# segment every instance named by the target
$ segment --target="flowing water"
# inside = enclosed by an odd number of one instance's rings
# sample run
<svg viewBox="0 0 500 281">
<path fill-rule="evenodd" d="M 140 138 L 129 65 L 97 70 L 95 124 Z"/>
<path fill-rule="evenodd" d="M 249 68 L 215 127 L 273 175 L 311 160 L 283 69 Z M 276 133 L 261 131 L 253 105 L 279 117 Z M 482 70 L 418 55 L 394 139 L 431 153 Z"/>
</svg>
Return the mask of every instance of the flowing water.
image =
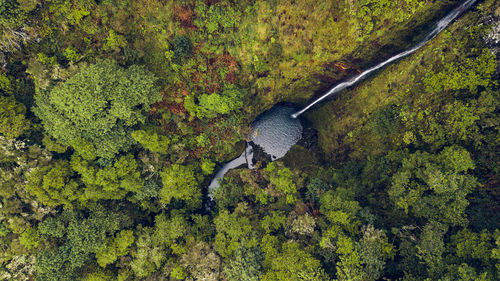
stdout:
<svg viewBox="0 0 500 281">
<path fill-rule="evenodd" d="M 210 191 L 218 187 L 223 177 L 229 170 L 242 166 L 253 168 L 253 145 L 259 146 L 263 151 L 271 156 L 272 161 L 282 158 L 292 146 L 296 144 L 302 137 L 302 125 L 297 117 L 318 103 L 330 96 L 352 86 L 362 80 L 375 71 L 397 60 L 413 53 L 419 49 L 443 30 L 455 19 L 462 13 L 470 8 L 478 0 L 467 0 L 460 5 L 439 21 L 436 26 L 422 41 L 412 48 L 394 56 L 383 62 L 367 70 L 347 81 L 337 85 L 325 94 L 301 110 L 296 112 L 296 109 L 287 105 L 277 105 L 262 114 L 254 121 L 249 138 L 251 142 L 246 144 L 245 151 L 237 158 L 223 165 L 214 177 L 209 186 L 209 196 L 211 198 Z"/>
<path fill-rule="evenodd" d="M 253 167 L 251 163 L 253 154 L 253 150 L 251 146 L 247 143 L 244 152 L 237 158 L 223 165 L 222 167 L 216 174 L 208 186 L 210 199 L 213 199 L 210 191 L 218 187 L 220 182 L 225 174 L 230 170 L 238 167 L 243 165 L 247 165 L 247 167 L 251 168 Z"/>
<path fill-rule="evenodd" d="M 218 187 L 220 182 L 225 174 L 231 169 L 244 165 L 252 169 L 253 167 L 253 145 L 259 146 L 265 153 L 271 156 L 272 161 L 282 158 L 292 146 L 296 144 L 302 137 L 302 126 L 299 119 L 291 117 L 291 114 L 297 110 L 293 106 L 278 104 L 269 110 L 263 113 L 255 120 L 251 126 L 251 131 L 249 137 L 251 143 L 247 143 L 245 150 L 239 157 L 225 164 L 217 173 L 209 185 L 209 191 Z"/>
<path fill-rule="evenodd" d="M 301 110 L 293 114 L 292 117 L 296 118 L 308 110 L 312 107 L 330 96 L 354 85 L 364 79 L 370 74 L 379 69 L 399 59 L 409 55 L 418 50 L 442 31 L 454 20 L 462 13 L 472 7 L 477 0 L 467 0 L 460 5 L 439 21 L 434 29 L 419 43 L 415 46 L 386 60 L 354 77 L 347 81 L 339 84 L 334 87 L 322 96 L 305 107 Z"/>
<path fill-rule="evenodd" d="M 284 157 L 288 150 L 302 138 L 302 125 L 298 119 L 289 117 L 296 111 L 293 107 L 285 106 L 275 106 L 275 107 L 259 116 L 252 125 L 252 130 L 249 137 L 252 142 L 262 148 L 265 152 L 271 156 L 273 161 L 280 158 Z"/>
</svg>

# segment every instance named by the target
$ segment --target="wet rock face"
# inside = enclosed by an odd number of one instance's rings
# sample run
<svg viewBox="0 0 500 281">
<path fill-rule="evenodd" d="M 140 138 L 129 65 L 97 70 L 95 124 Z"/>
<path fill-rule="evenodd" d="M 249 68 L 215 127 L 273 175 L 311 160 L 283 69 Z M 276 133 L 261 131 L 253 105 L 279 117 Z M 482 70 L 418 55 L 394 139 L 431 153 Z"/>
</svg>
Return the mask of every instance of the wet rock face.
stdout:
<svg viewBox="0 0 500 281">
<path fill-rule="evenodd" d="M 497 56 L 500 55 L 500 14 L 498 15 L 491 15 L 485 18 L 484 23 L 491 26 L 491 28 L 490 32 L 485 35 L 484 40 L 485 42 L 488 46 Z"/>
<path fill-rule="evenodd" d="M 279 104 L 262 114 L 254 121 L 245 150 L 239 157 L 223 165 L 216 174 L 208 186 L 209 191 L 219 187 L 219 183 L 227 172 L 232 169 L 245 165 L 252 170 L 255 164 L 259 162 L 266 164 L 272 161 L 282 158 L 302 137 L 303 126 L 298 118 L 292 118 L 291 115 L 296 112 L 296 108 L 288 105 Z M 211 194 L 208 198 L 212 199 Z"/>
<path fill-rule="evenodd" d="M 277 105 L 259 116 L 252 125 L 252 129 L 250 133 L 249 138 L 252 143 L 261 147 L 264 152 L 270 155 L 273 161 L 283 157 L 288 151 L 294 145 L 302 138 L 302 132 L 303 128 L 299 119 L 297 118 L 292 118 L 291 115 L 296 112 L 296 109 L 287 105 Z"/>
<path fill-rule="evenodd" d="M 249 168 L 254 168 L 257 163 L 264 163 L 265 165 L 270 162 L 272 162 L 272 159 L 270 155 L 265 152 L 264 151 L 260 146 L 256 145 L 252 142 L 247 143 L 252 147 L 252 154 L 250 158 L 249 156 Z"/>
</svg>

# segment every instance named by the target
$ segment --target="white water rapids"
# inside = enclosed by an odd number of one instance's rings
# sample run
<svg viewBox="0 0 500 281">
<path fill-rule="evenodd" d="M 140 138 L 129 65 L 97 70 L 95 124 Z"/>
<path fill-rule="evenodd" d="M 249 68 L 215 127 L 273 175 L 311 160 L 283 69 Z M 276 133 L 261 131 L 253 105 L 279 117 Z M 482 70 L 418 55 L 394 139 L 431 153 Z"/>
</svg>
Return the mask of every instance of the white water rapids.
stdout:
<svg viewBox="0 0 500 281">
<path fill-rule="evenodd" d="M 472 7 L 477 0 L 467 0 L 460 5 L 439 21 L 434 29 L 419 43 L 415 46 L 386 60 L 354 77 L 347 81 L 339 84 L 334 87 L 322 96 L 305 107 L 301 110 L 291 115 L 294 119 L 308 110 L 312 107 L 333 94 L 340 92 L 345 89 L 354 85 L 365 78 L 370 74 L 375 71 L 399 59 L 407 56 L 413 53 L 422 47 L 442 31 L 454 20 L 462 13 Z"/>
</svg>

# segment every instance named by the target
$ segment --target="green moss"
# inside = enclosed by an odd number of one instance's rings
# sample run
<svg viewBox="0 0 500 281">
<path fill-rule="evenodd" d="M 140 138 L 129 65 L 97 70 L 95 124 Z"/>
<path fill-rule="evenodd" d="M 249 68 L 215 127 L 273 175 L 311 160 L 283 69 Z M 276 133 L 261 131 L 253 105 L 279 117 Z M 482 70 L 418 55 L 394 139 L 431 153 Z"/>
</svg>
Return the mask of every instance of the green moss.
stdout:
<svg viewBox="0 0 500 281">
<path fill-rule="evenodd" d="M 458 138 L 459 131 L 450 129 L 453 125 L 445 125 L 452 120 L 462 121 L 452 117 L 460 107 L 454 106 L 453 93 L 464 95 L 475 95 L 477 87 L 494 87 L 489 79 L 492 67 L 478 67 L 478 65 L 491 65 L 483 60 L 473 62 L 470 58 L 473 52 L 482 57 L 489 52 L 475 39 L 479 31 L 463 32 L 468 26 L 474 26 L 479 20 L 477 14 L 472 13 L 459 20 L 414 54 L 380 71 L 353 90 L 344 92 L 336 99 L 306 114 L 319 132 L 319 143 L 325 153 L 339 156 L 348 151 L 350 156 L 356 158 L 364 158 L 370 155 L 378 155 L 398 147 L 432 144 L 435 149 Z M 445 89 L 435 89 L 429 86 L 435 79 L 442 77 L 450 77 L 449 87 Z M 469 83 L 455 88 L 453 82 L 464 78 Z M 456 65 L 462 71 L 454 71 L 454 76 L 439 73 L 448 73 Z M 444 63 L 444 70 L 433 76 L 429 69 L 443 69 Z M 390 119 L 383 112 L 391 107 Z M 478 109 L 475 114 L 483 114 L 484 110 Z M 469 77 L 476 77 L 478 82 L 473 82 Z M 469 136 L 465 141 L 471 141 Z M 469 122 L 469 128 L 473 125 Z"/>
</svg>

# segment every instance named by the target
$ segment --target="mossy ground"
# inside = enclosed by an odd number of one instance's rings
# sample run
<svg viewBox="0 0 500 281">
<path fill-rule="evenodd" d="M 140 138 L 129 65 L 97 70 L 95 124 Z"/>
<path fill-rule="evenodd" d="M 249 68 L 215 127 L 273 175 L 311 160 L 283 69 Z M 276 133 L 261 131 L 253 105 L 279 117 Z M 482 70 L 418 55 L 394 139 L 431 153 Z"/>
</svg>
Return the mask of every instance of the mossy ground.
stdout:
<svg viewBox="0 0 500 281">
<path fill-rule="evenodd" d="M 425 93 L 423 79 L 432 67 L 439 68 L 448 63 L 468 57 L 468 46 L 466 41 L 477 35 L 472 27 L 479 25 L 481 21 L 481 13 L 477 12 L 468 14 L 454 23 L 420 50 L 413 54 L 377 72 L 354 88 L 343 92 L 336 98 L 312 110 L 305 115 L 319 132 L 319 142 L 323 150 L 332 160 L 337 157 L 344 158 L 348 155 L 358 159 L 381 154 L 403 143 L 404 131 L 381 135 L 373 129 L 371 118 L 375 113 L 392 105 L 401 107 L 418 99 L 448 99 L 448 93 Z M 491 7 L 486 3 L 484 7 Z"/>
</svg>

